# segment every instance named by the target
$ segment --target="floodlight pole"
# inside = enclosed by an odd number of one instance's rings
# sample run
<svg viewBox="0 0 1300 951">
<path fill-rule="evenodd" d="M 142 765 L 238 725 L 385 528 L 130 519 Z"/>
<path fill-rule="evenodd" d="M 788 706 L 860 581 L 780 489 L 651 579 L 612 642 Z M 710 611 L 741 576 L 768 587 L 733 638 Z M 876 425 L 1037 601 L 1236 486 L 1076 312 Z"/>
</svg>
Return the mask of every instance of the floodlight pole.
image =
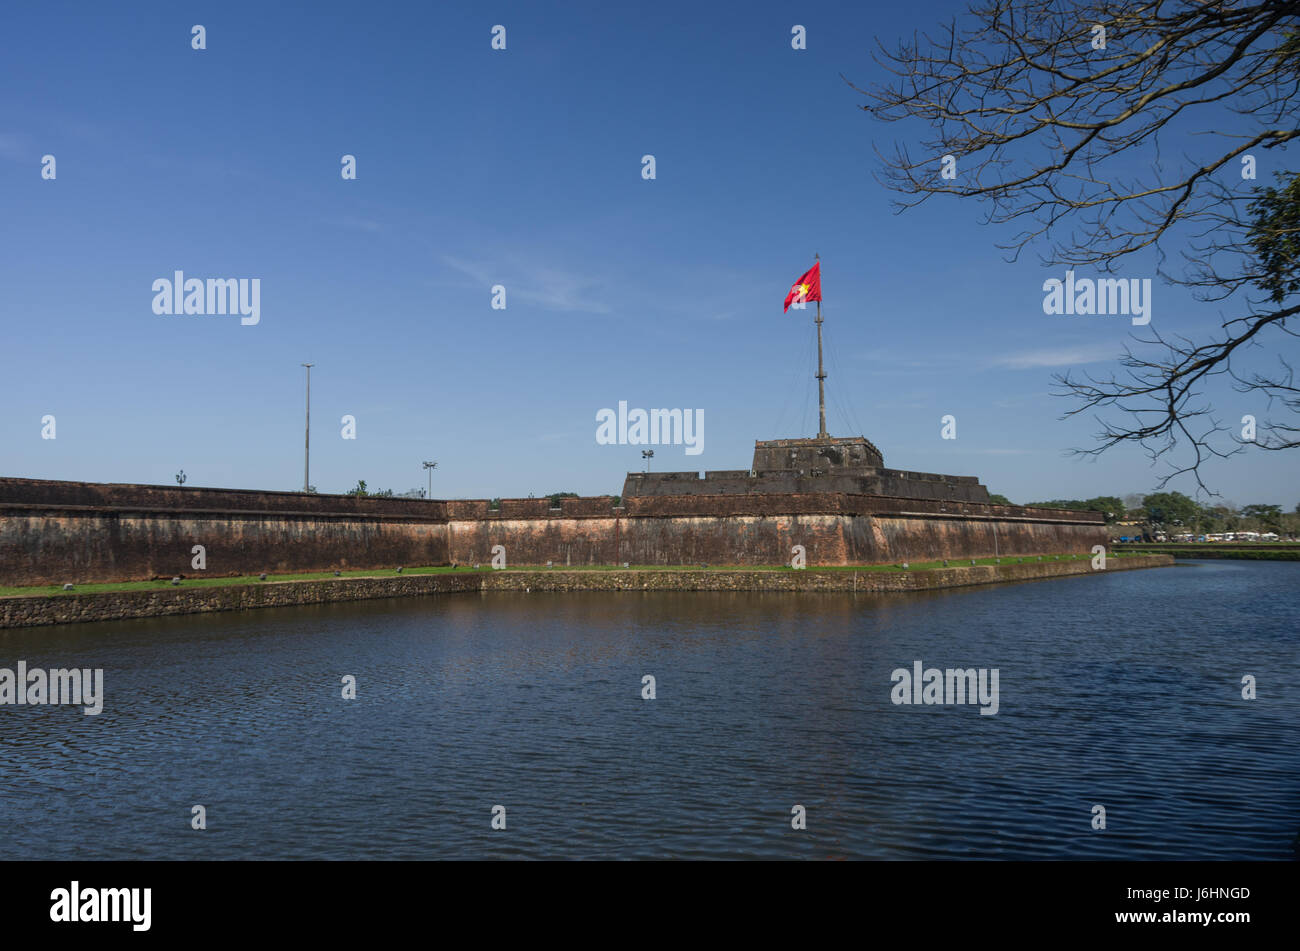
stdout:
<svg viewBox="0 0 1300 951">
<path fill-rule="evenodd" d="M 310 368 L 315 365 L 311 363 L 302 363 L 307 370 L 306 383 L 306 405 L 304 483 L 303 492 L 310 492 L 309 466 L 310 446 Z"/>
</svg>

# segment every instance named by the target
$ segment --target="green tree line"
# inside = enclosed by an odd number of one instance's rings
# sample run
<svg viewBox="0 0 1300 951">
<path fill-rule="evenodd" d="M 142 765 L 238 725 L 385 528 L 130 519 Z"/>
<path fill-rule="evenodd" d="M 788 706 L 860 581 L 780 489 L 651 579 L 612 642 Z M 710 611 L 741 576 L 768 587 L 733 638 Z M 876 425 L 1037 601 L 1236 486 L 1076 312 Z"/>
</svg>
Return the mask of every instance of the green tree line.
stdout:
<svg viewBox="0 0 1300 951">
<path fill-rule="evenodd" d="M 1061 499 L 1027 502 L 1029 506 L 1081 511 L 1102 512 L 1108 524 L 1137 522 L 1149 530 L 1171 533 L 1190 533 L 1203 534 L 1242 531 L 1276 532 L 1281 535 L 1300 535 L 1300 503 L 1289 513 L 1278 504 L 1256 503 L 1240 506 L 1225 501 L 1203 504 L 1180 492 L 1172 491 L 1125 498 L 1106 496 L 1084 500 Z M 1013 504 L 1003 495 L 991 495 L 991 501 L 1000 504 Z"/>
</svg>

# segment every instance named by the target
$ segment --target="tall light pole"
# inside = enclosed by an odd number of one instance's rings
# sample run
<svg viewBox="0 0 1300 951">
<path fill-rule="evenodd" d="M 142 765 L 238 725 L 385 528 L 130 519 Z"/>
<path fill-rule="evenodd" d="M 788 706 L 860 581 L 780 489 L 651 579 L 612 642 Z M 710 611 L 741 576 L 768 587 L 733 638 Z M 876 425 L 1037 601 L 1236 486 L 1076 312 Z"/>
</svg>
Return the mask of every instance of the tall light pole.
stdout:
<svg viewBox="0 0 1300 951">
<path fill-rule="evenodd" d="M 437 461 L 424 461 L 423 464 L 424 469 L 428 471 L 429 484 L 428 497 L 431 501 L 431 486 L 432 470 L 438 466 Z"/>
<path fill-rule="evenodd" d="M 304 483 L 303 492 L 310 492 L 309 468 L 310 446 L 310 368 L 315 365 L 311 363 L 300 364 L 307 368 L 306 385 L 306 412 L 305 435 L 305 454 Z"/>
</svg>

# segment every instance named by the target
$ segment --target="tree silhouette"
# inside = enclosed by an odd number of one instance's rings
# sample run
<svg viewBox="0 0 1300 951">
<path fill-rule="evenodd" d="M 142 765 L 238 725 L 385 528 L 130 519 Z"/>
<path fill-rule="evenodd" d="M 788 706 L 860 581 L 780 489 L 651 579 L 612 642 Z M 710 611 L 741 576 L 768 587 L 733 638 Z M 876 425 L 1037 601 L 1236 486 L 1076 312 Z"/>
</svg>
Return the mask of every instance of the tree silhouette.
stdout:
<svg viewBox="0 0 1300 951">
<path fill-rule="evenodd" d="M 1203 490 L 1202 463 L 1252 448 L 1278 450 L 1300 447 L 1300 399 L 1291 364 L 1281 352 L 1266 358 L 1271 369 L 1260 369 L 1249 360 L 1292 341 L 1300 287 L 1300 180 L 1294 172 L 1277 172 L 1277 187 L 1258 188 L 1242 171 L 1266 157 L 1281 164 L 1286 144 L 1300 135 L 1300 6 L 1292 0 L 1109 3 L 1084 0 L 989 0 L 930 36 L 918 36 L 876 56 L 896 79 L 860 92 L 870 100 L 863 108 L 882 121 L 919 120 L 932 130 L 914 151 L 900 144 L 883 161 L 882 182 L 900 194 L 899 211 L 939 194 L 983 202 L 987 222 L 1019 228 L 1004 247 L 1012 260 L 1032 245 L 1046 264 L 1113 272 L 1140 251 L 1153 250 L 1159 276 L 1223 307 L 1219 330 L 1200 340 L 1147 328 L 1119 359 L 1123 374 L 1057 374 L 1055 391 L 1076 403 L 1064 416 L 1093 412 L 1100 426 L 1094 447 L 1074 451 L 1094 456 L 1122 443 L 1136 443 L 1170 465 L 1158 488 L 1180 473 L 1192 473 Z M 1283 419 L 1261 421 L 1254 441 L 1229 433 L 1203 395 L 1206 383 L 1225 374 L 1238 392 L 1261 394 Z M 1162 137 L 1192 152 L 1175 162 L 1162 149 Z M 960 171 L 950 178 L 938 174 L 946 155 Z M 1225 113 L 1237 113 L 1236 132 L 1223 132 Z"/>
</svg>

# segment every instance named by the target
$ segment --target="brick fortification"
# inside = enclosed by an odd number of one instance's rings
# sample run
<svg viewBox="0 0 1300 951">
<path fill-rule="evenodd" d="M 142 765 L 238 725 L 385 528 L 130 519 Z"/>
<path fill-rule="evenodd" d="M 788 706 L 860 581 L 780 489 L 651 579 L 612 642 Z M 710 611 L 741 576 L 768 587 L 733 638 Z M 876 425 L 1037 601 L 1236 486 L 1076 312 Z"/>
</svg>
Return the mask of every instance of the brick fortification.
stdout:
<svg viewBox="0 0 1300 951">
<path fill-rule="evenodd" d="M 556 508 L 546 499 L 504 499 L 496 510 L 485 500 L 435 501 L 177 487 L 0 479 L 0 585 L 52 584 L 185 577 L 457 563 L 490 563 L 493 545 L 505 546 L 508 565 L 788 565 L 793 545 L 804 545 L 809 566 L 1088 552 L 1108 539 L 1100 514 L 994 505 L 979 484 L 874 467 L 875 473 L 815 474 L 778 470 L 771 485 L 791 480 L 796 492 L 735 491 L 750 478 L 694 479 L 723 491 L 628 493 L 618 507 L 611 496 L 561 500 Z M 918 495 L 905 497 L 842 490 L 873 484 L 835 480 L 893 480 Z M 191 568 L 195 544 L 206 548 L 206 572 Z M 945 493 L 949 486 L 965 486 L 966 499 Z M 928 484 L 941 490 L 922 495 Z M 646 478 L 632 474 L 627 484 Z"/>
<path fill-rule="evenodd" d="M 885 468 L 880 450 L 862 436 L 757 441 L 751 470 L 721 470 L 704 472 L 628 473 L 622 496 L 777 494 L 782 495 L 835 493 L 962 502 L 989 502 L 989 493 L 976 477 L 943 475 Z"/>
<path fill-rule="evenodd" d="M 100 484 L 0 478 L 0 585 L 133 580 L 175 576 L 222 575 L 404 564 L 436 564 L 445 559 L 446 524 L 441 504 L 418 500 L 372 499 L 290 492 L 264 492 L 121 484 Z M 195 544 L 206 548 L 207 569 L 201 572 L 191 568 Z"/>
</svg>

